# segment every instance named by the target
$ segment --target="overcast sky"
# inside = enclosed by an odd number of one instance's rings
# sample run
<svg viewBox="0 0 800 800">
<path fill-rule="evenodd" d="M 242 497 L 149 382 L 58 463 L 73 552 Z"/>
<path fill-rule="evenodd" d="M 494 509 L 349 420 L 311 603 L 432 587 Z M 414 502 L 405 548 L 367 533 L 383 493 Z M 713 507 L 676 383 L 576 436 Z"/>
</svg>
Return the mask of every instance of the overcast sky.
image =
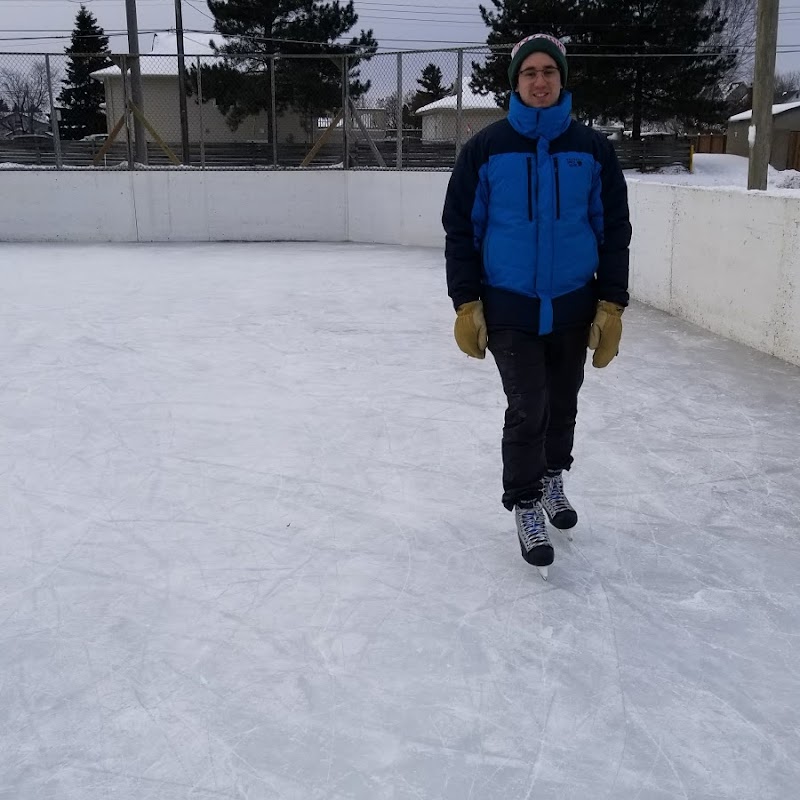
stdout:
<svg viewBox="0 0 800 800">
<path fill-rule="evenodd" d="M 354 0 L 359 16 L 358 28 L 371 28 L 383 49 L 422 49 L 485 42 L 487 33 L 478 11 L 479 0 L 413 0 L 409 2 L 392 2 L 388 0 Z M 8 52 L 62 52 L 68 41 L 43 37 L 66 35 L 71 31 L 80 2 L 71 0 L 0 0 L 0 50 Z M 778 65 L 778 71 L 800 70 L 800 0 L 782 0 Z M 147 53 L 152 43 L 152 32 L 174 28 L 174 0 L 137 0 L 139 25 L 142 32 L 142 51 Z M 111 36 L 112 48 L 119 53 L 125 50 L 125 0 L 84 0 L 100 24 Z M 183 0 L 184 25 L 187 30 L 210 31 L 213 25 L 205 0 Z"/>
</svg>

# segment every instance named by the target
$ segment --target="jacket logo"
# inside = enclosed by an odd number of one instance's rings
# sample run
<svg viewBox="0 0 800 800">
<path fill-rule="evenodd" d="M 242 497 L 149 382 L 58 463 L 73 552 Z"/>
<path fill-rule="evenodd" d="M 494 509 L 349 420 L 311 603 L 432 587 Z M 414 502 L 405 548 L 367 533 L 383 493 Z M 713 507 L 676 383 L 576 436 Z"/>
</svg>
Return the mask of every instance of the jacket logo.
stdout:
<svg viewBox="0 0 800 800">
<path fill-rule="evenodd" d="M 582 163 L 583 163 L 581 159 L 573 158 L 569 158 L 567 159 L 569 167 L 582 167 Z"/>
</svg>

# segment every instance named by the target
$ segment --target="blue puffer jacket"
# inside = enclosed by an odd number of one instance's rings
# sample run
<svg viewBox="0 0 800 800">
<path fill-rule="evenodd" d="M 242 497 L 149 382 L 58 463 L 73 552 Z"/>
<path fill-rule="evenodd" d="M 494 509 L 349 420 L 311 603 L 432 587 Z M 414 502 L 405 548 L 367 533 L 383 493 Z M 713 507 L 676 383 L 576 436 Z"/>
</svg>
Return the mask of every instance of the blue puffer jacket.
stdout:
<svg viewBox="0 0 800 800">
<path fill-rule="evenodd" d="M 508 117 L 479 132 L 463 148 L 449 182 L 443 214 L 445 232 L 448 291 L 457 309 L 462 303 L 482 298 L 489 329 L 516 328 L 546 334 L 553 330 L 591 322 L 598 298 L 627 305 L 629 245 L 631 237 L 626 184 L 612 145 L 600 134 L 571 119 L 571 95 L 564 90 L 557 105 L 543 110 L 526 107 L 515 93 L 512 97 Z"/>
</svg>

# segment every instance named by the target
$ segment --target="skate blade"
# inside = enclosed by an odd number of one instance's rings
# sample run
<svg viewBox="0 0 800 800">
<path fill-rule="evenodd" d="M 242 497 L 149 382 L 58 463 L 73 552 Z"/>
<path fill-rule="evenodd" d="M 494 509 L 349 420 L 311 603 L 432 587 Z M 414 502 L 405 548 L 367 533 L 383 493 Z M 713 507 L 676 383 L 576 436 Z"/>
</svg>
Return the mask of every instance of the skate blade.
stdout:
<svg viewBox="0 0 800 800">
<path fill-rule="evenodd" d="M 542 566 L 537 568 L 541 576 L 544 581 L 548 581 L 548 566 Z"/>
</svg>

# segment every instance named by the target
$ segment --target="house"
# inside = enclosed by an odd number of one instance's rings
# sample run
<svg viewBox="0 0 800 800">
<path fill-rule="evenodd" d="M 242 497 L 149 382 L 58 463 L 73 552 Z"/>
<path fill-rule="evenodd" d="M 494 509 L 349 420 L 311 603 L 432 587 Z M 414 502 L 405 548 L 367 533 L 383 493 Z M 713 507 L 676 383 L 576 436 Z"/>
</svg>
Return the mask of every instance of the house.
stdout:
<svg viewBox="0 0 800 800">
<path fill-rule="evenodd" d="M 177 36 L 173 34 L 157 34 L 150 54 L 140 57 L 144 112 L 146 119 L 166 142 L 178 142 L 181 138 L 177 46 Z M 236 130 L 232 130 L 213 99 L 201 104 L 196 95 L 188 95 L 187 100 L 187 115 L 190 141 L 212 143 L 248 142 L 252 141 L 267 142 L 269 138 L 269 111 L 245 118 Z M 109 133 L 123 114 L 125 97 L 120 66 L 115 65 L 92 73 L 92 77 L 103 83 L 105 94 L 105 108 Z M 277 115 L 278 141 L 283 142 L 310 142 L 316 137 L 316 126 L 304 125 L 298 113 L 289 111 Z M 199 65 L 208 66 L 218 58 L 210 44 L 184 36 L 185 67 L 188 72 Z M 217 37 L 220 46 L 223 41 Z"/>
<path fill-rule="evenodd" d="M 451 95 L 420 108 L 415 113 L 422 118 L 422 141 L 455 141 L 457 128 L 457 95 Z M 461 124 L 462 138 L 466 140 L 492 123 L 506 117 L 507 112 L 497 106 L 492 95 L 479 95 L 473 92 L 465 82 L 462 88 L 462 115 Z"/>
<path fill-rule="evenodd" d="M 752 84 L 739 81 L 722 88 L 723 98 L 728 109 L 735 110 L 741 109 L 746 110 L 752 106 L 753 92 Z"/>
<path fill-rule="evenodd" d="M 387 135 L 387 112 L 385 108 L 373 107 L 358 107 L 357 112 L 362 124 L 367 131 L 369 136 L 374 140 L 385 140 Z M 329 131 L 329 137 L 336 139 L 341 139 L 343 135 L 343 123 L 340 118 L 336 125 L 330 130 L 335 118 L 328 116 L 317 118 L 316 123 L 319 134 Z M 348 121 L 348 129 L 353 136 L 362 137 L 361 129 L 356 120 L 355 115 L 351 110 Z"/>
<path fill-rule="evenodd" d="M 773 138 L 769 164 L 778 170 L 791 169 L 800 170 L 800 101 L 777 104 L 772 107 L 773 121 Z M 752 110 L 731 117 L 728 121 L 727 153 L 742 156 L 749 156 L 749 131 L 752 121 Z"/>
<path fill-rule="evenodd" d="M 48 117 L 38 112 L 33 113 L 17 111 L 0 111 L 0 138 L 23 134 L 50 135 L 51 127 Z"/>
</svg>

